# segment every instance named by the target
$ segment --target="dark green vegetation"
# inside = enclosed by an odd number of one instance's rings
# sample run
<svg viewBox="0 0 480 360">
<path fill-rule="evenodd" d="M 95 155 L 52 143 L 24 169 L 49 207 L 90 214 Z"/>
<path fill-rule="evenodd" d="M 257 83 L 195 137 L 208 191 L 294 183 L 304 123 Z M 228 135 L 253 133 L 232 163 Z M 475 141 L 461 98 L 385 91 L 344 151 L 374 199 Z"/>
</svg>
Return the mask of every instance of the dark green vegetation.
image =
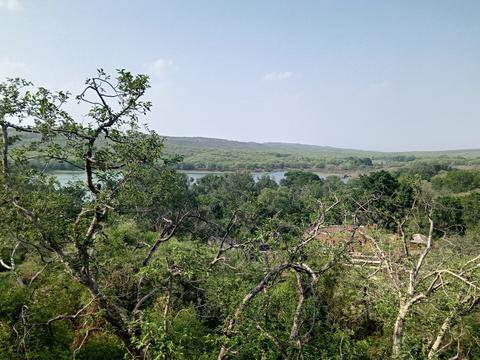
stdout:
<svg viewBox="0 0 480 360">
<path fill-rule="evenodd" d="M 87 81 L 85 90 L 77 99 L 90 105 L 89 123 L 78 122 L 62 109 L 69 96 L 36 88 L 18 79 L 0 84 L 0 113 L 2 161 L 0 204 L 0 359 L 355 359 L 419 359 L 480 358 L 480 272 L 478 171 L 454 170 L 444 163 L 416 162 L 395 172 L 377 171 L 344 184 L 337 176 L 324 179 L 304 171 L 289 171 L 280 185 L 265 177 L 256 182 L 247 174 L 207 175 L 192 186 L 176 169 L 178 158 L 164 155 L 164 140 L 153 132 L 140 132 L 137 119 L 149 110 L 150 104 L 141 100 L 148 87 L 148 78 L 120 71 L 114 79 L 102 72 Z M 62 187 L 38 166 L 32 168 L 32 159 L 41 164 L 65 162 L 84 171 L 85 181 Z"/>
</svg>

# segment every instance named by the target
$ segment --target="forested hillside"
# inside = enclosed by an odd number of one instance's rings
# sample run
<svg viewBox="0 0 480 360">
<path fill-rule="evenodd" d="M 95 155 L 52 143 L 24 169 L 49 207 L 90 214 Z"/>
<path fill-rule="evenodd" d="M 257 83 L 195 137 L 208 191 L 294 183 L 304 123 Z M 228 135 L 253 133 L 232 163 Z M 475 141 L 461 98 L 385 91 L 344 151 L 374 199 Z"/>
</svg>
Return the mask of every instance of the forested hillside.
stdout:
<svg viewBox="0 0 480 360">
<path fill-rule="evenodd" d="M 164 154 L 171 157 L 180 156 L 181 160 L 176 165 L 176 169 L 189 170 L 233 171 L 243 170 L 256 171 L 264 171 L 298 169 L 325 171 L 332 173 L 358 172 L 362 173 L 380 169 L 393 169 L 411 166 L 413 162 L 420 163 L 438 164 L 445 166 L 460 167 L 464 166 L 476 168 L 480 167 L 480 150 L 464 150 L 392 153 L 345 149 L 323 146 L 280 143 L 263 143 L 231 141 L 222 139 L 187 137 L 164 137 Z M 52 159 L 49 164 L 49 169 L 76 169 L 70 163 Z M 37 134 L 24 134 L 20 143 L 24 145 L 28 143 L 37 142 L 41 137 Z M 107 142 L 104 138 L 100 138 L 98 142 L 102 146 Z M 43 162 L 32 161 L 35 166 L 44 166 Z M 59 135 L 57 142 L 62 144 L 66 141 Z"/>
<path fill-rule="evenodd" d="M 304 170 L 290 170 L 279 185 L 266 176 L 256 181 L 246 172 L 205 176 L 193 185 L 178 169 L 182 163 L 173 153 L 184 155 L 183 165 L 203 154 L 211 160 L 212 152 L 230 154 L 230 163 L 262 154 L 293 154 L 287 156 L 324 157 L 326 166 L 342 152 L 347 160 L 372 158 L 371 167 L 388 155 L 282 144 L 249 144 L 188 139 L 166 139 L 139 127 L 139 119 L 148 113 L 151 105 L 143 99 L 149 84 L 149 78 L 122 70 L 111 77 L 101 71 L 86 82 L 85 92 L 71 101 L 66 94 L 47 91 L 17 79 L 0 84 L 1 167 L 0 226 L 0 359 L 9 359 L 427 359 L 480 359 L 480 170 L 451 169 L 457 154 L 443 162 L 441 153 L 432 161 L 414 161 L 408 157 L 392 160 L 406 163 L 392 171 L 376 170 L 345 183 L 335 176 L 323 179 Z M 67 163 L 83 172 L 83 180 L 63 187 L 44 168 L 47 163 Z M 90 105 L 88 125 L 62 110 L 68 101 Z"/>
</svg>

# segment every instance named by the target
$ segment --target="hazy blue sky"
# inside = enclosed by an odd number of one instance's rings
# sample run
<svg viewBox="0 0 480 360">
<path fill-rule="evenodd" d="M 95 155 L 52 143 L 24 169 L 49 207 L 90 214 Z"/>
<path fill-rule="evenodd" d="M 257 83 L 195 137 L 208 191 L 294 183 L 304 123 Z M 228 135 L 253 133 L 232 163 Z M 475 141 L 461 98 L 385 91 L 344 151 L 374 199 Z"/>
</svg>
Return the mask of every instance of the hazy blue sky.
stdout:
<svg viewBox="0 0 480 360">
<path fill-rule="evenodd" d="M 480 1 L 419 1 L 356 1 L 279 1 L 221 1 L 63 0 L 0 0 L 0 77 L 24 76 L 39 85 L 78 91 L 84 79 L 100 67 L 109 70 L 125 68 L 135 72 L 149 73 L 152 77 L 150 96 L 155 106 L 147 121 L 151 127 L 163 135 L 217 137 L 237 140 L 294 142 L 364 149 L 397 150 L 480 148 Z"/>
</svg>

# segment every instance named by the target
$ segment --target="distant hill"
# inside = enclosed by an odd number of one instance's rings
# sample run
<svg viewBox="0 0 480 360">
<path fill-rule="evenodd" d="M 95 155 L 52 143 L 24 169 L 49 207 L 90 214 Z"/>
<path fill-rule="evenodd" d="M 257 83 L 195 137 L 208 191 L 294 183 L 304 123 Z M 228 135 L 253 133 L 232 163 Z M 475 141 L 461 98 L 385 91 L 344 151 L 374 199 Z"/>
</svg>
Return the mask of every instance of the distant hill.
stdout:
<svg viewBox="0 0 480 360">
<path fill-rule="evenodd" d="M 293 143 L 284 143 L 268 142 L 264 143 L 250 142 L 244 142 L 229 140 L 215 138 L 197 137 L 166 137 L 166 147 L 168 152 L 175 152 L 183 154 L 192 153 L 201 150 L 230 150 L 253 151 L 275 151 L 273 152 L 284 151 L 289 153 L 293 152 L 306 153 L 341 154 L 349 154 L 353 155 L 364 154 L 366 155 L 377 154 L 380 152 L 338 148 L 327 146 L 308 145 Z"/>
<path fill-rule="evenodd" d="M 265 143 L 235 141 L 215 138 L 195 137 L 165 137 L 165 154 L 170 155 L 179 155 L 183 156 L 183 162 L 178 165 L 179 169 L 188 170 L 209 170 L 216 171 L 255 170 L 306 169 L 327 170 L 331 172 L 359 171 L 363 172 L 383 168 L 390 168 L 403 167 L 414 161 L 423 161 L 436 162 L 452 166 L 480 166 L 480 149 L 462 150 L 399 152 L 384 152 L 337 148 L 328 146 L 306 145 L 302 144 L 269 142 Z M 30 134 L 22 134 L 24 144 L 38 139 L 38 135 Z"/>
<path fill-rule="evenodd" d="M 313 169 L 327 169 L 331 171 L 353 171 L 379 168 L 403 166 L 414 160 L 436 161 L 456 166 L 480 165 L 480 149 L 412 152 L 387 152 L 347 149 L 324 146 L 271 142 L 263 143 L 234 141 L 214 138 L 194 137 L 166 137 L 166 153 L 171 154 L 178 154 L 184 156 L 184 162 L 179 166 L 186 170 L 199 169 L 206 170 L 237 170 L 241 169 L 256 170 L 290 169 L 294 168 Z"/>
<path fill-rule="evenodd" d="M 325 154 L 338 154 L 355 156 L 359 155 L 383 157 L 388 157 L 400 155 L 413 155 L 421 157 L 462 156 L 469 158 L 476 158 L 480 156 L 480 149 L 439 150 L 437 151 L 413 151 L 391 152 L 374 151 L 354 149 L 340 148 L 329 146 L 311 145 L 296 143 L 268 142 L 263 143 L 253 142 L 244 142 L 238 141 L 204 137 L 180 137 L 166 136 L 166 147 L 168 151 L 178 150 L 179 153 L 188 153 L 199 150 L 236 150 L 267 151 L 276 151 L 283 150 L 287 152 L 293 152 Z"/>
</svg>

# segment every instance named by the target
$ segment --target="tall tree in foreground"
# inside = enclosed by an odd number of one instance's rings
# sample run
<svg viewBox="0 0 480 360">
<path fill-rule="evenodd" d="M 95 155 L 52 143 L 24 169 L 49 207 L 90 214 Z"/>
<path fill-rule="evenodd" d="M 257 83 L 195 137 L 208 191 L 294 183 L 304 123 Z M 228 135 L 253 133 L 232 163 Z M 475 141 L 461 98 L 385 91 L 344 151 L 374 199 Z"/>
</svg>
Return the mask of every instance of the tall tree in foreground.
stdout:
<svg viewBox="0 0 480 360">
<path fill-rule="evenodd" d="M 53 94 L 44 89 L 22 95 L 21 88 L 31 84 L 18 80 L 13 80 L 1 86 L 0 118 L 2 129 L 2 180 L 5 190 L 2 195 L 5 211 L 12 220 L 11 224 L 2 223 L 6 233 L 22 218 L 22 243 L 24 247 L 37 251 L 39 256 L 47 261 L 60 261 L 68 272 L 88 290 L 116 334 L 124 343 L 129 353 L 139 358 L 143 352 L 132 344 L 133 335 L 130 325 L 137 311 L 145 300 L 143 290 L 139 288 L 139 298 L 136 304 L 123 304 L 108 294 L 108 284 L 102 282 L 103 275 L 96 258 L 101 236 L 108 218 L 119 206 L 118 200 L 131 180 L 143 176 L 146 171 L 161 164 L 163 142 L 154 132 L 143 133 L 139 131 L 139 117 L 149 111 L 151 104 L 141 100 L 149 86 L 148 77 L 144 75 L 135 76 L 123 69 L 113 79 L 100 69 L 97 76 L 87 80 L 85 90 L 75 99 L 90 106 L 86 121 L 78 121 L 60 108 L 69 99 L 66 93 Z M 9 129 L 41 135 L 41 141 L 35 145 L 36 156 L 48 160 L 63 161 L 83 171 L 86 185 L 85 194 L 77 193 L 80 198 L 75 199 L 55 190 L 55 184 L 43 175 L 25 170 L 17 171 L 10 168 L 10 148 L 13 138 L 8 134 Z M 182 219 L 180 215 L 173 219 L 166 219 L 157 241 L 150 245 L 143 261 L 135 266 L 139 268 L 148 264 L 159 243 L 172 236 Z M 21 159 L 26 160 L 32 151 L 21 151 L 16 149 Z"/>
</svg>

